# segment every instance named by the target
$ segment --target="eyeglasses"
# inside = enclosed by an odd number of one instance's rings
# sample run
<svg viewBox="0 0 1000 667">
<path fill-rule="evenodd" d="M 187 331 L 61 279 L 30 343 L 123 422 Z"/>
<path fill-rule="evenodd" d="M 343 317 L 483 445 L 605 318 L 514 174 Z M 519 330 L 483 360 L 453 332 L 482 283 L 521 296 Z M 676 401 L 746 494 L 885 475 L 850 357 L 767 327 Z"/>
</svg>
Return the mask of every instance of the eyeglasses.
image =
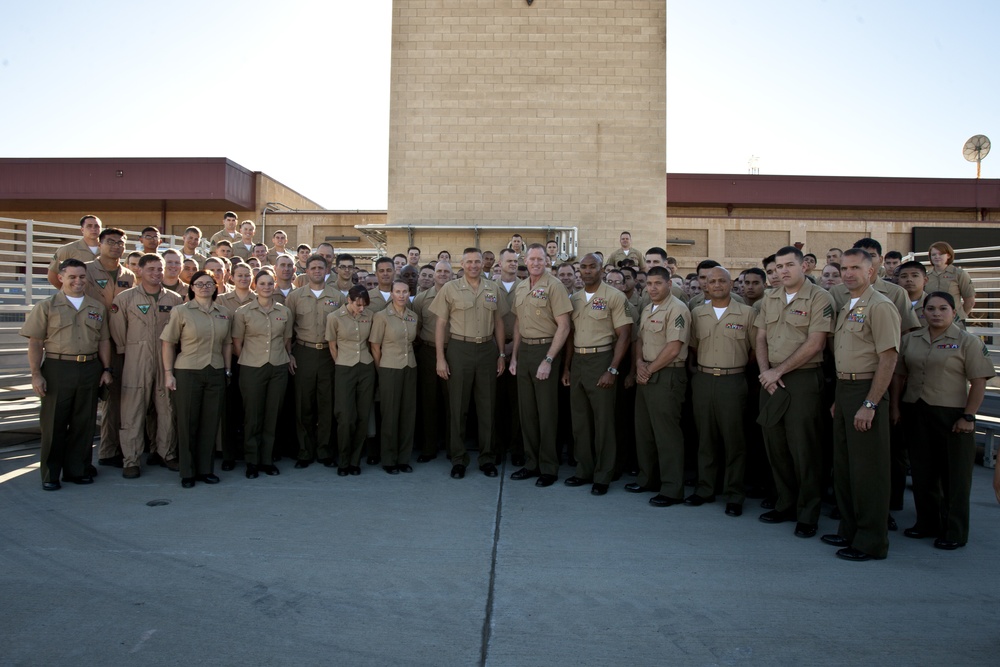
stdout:
<svg viewBox="0 0 1000 667">
<path fill-rule="evenodd" d="M 108 238 L 107 238 L 102 242 L 111 247 L 124 247 L 126 242 L 122 241 L 118 241 Z"/>
<path fill-rule="evenodd" d="M 192 283 L 192 287 L 202 289 L 210 289 L 215 287 L 215 282 L 201 282 L 199 283 Z"/>
</svg>

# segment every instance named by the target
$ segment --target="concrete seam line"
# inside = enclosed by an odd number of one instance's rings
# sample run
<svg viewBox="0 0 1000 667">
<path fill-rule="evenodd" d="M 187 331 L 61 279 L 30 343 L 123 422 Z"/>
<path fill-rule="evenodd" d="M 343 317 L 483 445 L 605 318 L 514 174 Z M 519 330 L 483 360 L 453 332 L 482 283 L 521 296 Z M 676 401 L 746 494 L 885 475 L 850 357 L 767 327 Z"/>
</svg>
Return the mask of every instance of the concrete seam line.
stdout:
<svg viewBox="0 0 1000 667">
<path fill-rule="evenodd" d="M 498 492 L 490 570 L 490 574 L 487 599 L 482 631 L 481 653 L 479 664 L 485 667 L 487 660 L 492 631 L 492 619 L 494 604 L 497 552 L 500 530 L 500 524 L 502 513 L 502 500 L 506 470 L 506 456 L 499 472 L 500 487 Z"/>
</svg>

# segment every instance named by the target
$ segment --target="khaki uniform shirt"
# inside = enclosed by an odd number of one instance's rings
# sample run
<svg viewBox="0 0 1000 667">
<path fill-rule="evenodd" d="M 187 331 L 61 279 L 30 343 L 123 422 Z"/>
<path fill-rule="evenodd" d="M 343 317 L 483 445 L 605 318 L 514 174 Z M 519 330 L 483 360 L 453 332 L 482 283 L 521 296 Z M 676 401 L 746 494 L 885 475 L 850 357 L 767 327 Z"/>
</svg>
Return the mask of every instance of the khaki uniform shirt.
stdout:
<svg viewBox="0 0 1000 667">
<path fill-rule="evenodd" d="M 704 305 L 710 302 L 710 297 L 701 290 L 690 297 L 687 301 L 689 309 L 693 311 L 697 307 Z M 730 296 L 731 300 L 737 303 L 746 305 L 745 299 L 736 293 L 731 293 Z"/>
<path fill-rule="evenodd" d="M 210 239 L 210 246 L 214 249 L 219 241 L 224 239 L 228 241 L 233 245 L 235 254 L 235 247 L 237 243 L 241 243 L 242 237 L 239 231 L 234 231 L 232 237 L 224 228 L 214 234 Z"/>
<path fill-rule="evenodd" d="M 437 287 L 433 286 L 417 295 L 411 305 L 411 309 L 417 313 L 419 326 L 419 337 L 422 341 L 434 346 L 435 340 L 437 317 L 431 310 L 431 306 L 437 294 Z M 447 338 L 450 337 L 450 330 L 446 326 L 446 339 L 445 343 L 447 346 Z"/>
<path fill-rule="evenodd" d="M 256 300 L 256 294 L 251 290 L 245 298 L 242 300 L 234 289 L 223 294 L 219 294 L 215 302 L 221 305 L 228 309 L 234 316 L 239 308 Z"/>
<path fill-rule="evenodd" d="M 516 278 L 509 292 L 505 289 L 502 281 L 498 278 L 495 282 L 498 288 L 499 297 L 504 300 L 507 312 L 503 317 L 505 336 L 507 341 L 512 341 L 516 316 L 513 311 L 515 299 L 515 293 L 522 282 L 527 282 Z"/>
<path fill-rule="evenodd" d="M 638 252 L 635 248 L 631 248 L 627 251 L 619 247 L 608 256 L 605 261 L 604 266 L 612 266 L 617 267 L 619 262 L 626 258 L 634 261 L 638 270 L 645 270 L 646 266 L 644 256 Z"/>
<path fill-rule="evenodd" d="M 772 368 L 781 364 L 806 342 L 809 334 L 817 332 L 830 333 L 834 330 L 834 305 L 829 293 L 806 279 L 791 303 L 786 303 L 786 296 L 784 288 L 769 290 L 759 302 L 758 314 L 754 325 L 756 329 L 766 331 L 769 363 Z M 804 363 L 822 363 L 823 354 L 821 350 Z"/>
<path fill-rule="evenodd" d="M 345 366 L 353 366 L 359 363 L 368 364 L 374 363 L 370 352 L 369 341 L 373 323 L 374 313 L 366 307 L 356 318 L 344 306 L 327 316 L 324 338 L 328 341 L 335 341 L 337 345 L 337 353 L 336 365 Z"/>
<path fill-rule="evenodd" d="M 513 311 L 515 315 L 520 337 L 524 339 L 553 338 L 558 326 L 556 318 L 561 315 L 573 312 L 573 307 L 570 298 L 561 282 L 550 274 L 545 272 L 532 287 L 530 278 L 519 283 L 515 289 Z"/>
<path fill-rule="evenodd" d="M 494 317 L 498 316 L 502 318 L 507 312 L 507 302 L 499 295 L 500 289 L 492 280 L 481 278 L 478 290 L 474 290 L 464 277 L 446 283 L 439 291 L 430 308 L 432 313 L 448 322 L 451 335 L 487 340 L 494 335 Z"/>
<path fill-rule="evenodd" d="M 54 256 L 49 266 L 49 270 L 58 273 L 60 264 L 64 261 L 71 258 L 77 259 L 85 263 L 91 262 L 96 259 L 98 253 L 91 250 L 81 238 L 80 240 L 64 245 L 56 249 Z"/>
<path fill-rule="evenodd" d="M 878 277 L 872 285 L 875 290 L 887 298 L 896 306 L 901 322 L 901 332 L 919 328 L 920 324 L 914 312 L 909 298 L 905 290 L 897 285 L 885 281 Z M 844 284 L 832 286 L 829 292 L 833 298 L 836 308 L 839 312 L 850 299 L 849 290 Z"/>
<path fill-rule="evenodd" d="M 287 295 L 283 293 L 281 289 L 276 284 L 272 297 L 276 303 L 280 303 L 286 305 L 287 296 L 291 295 L 291 291 L 295 289 L 294 287 L 290 288 Z"/>
<path fill-rule="evenodd" d="M 401 317 L 391 306 L 375 314 L 372 325 L 369 339 L 372 344 L 377 344 L 381 346 L 380 367 L 391 369 L 416 368 L 416 361 L 412 343 L 417 338 L 418 324 L 417 314 L 407 307 Z"/>
<path fill-rule="evenodd" d="M 327 319 L 330 314 L 335 312 L 346 303 L 346 298 L 331 283 L 327 283 L 318 299 L 313 293 L 308 284 L 294 290 L 286 297 L 285 304 L 291 312 L 294 324 L 294 332 L 296 340 L 307 343 L 320 343 L 326 340 L 327 326 Z"/>
<path fill-rule="evenodd" d="M 251 244 L 250 249 L 243 243 L 242 236 L 238 234 L 236 239 L 232 241 L 233 247 L 233 256 L 248 260 L 253 254 L 252 250 L 255 242 Z"/>
<path fill-rule="evenodd" d="M 705 367 L 725 369 L 740 368 L 744 367 L 749 363 L 751 350 L 754 344 L 756 330 L 753 325 L 757 315 L 752 307 L 731 300 L 721 318 L 716 318 L 715 310 L 711 303 L 696 307 L 692 312 L 692 322 L 691 347 L 697 349 L 698 364 Z"/>
<path fill-rule="evenodd" d="M 683 303 L 687 304 L 690 298 L 682 289 L 671 283 L 671 295 L 679 300 Z M 644 292 L 639 299 L 637 310 L 641 313 L 642 310 L 652 302 L 648 292 Z"/>
<path fill-rule="evenodd" d="M 191 259 L 195 261 L 199 270 L 203 269 L 204 265 L 208 258 L 204 255 L 197 251 L 191 256 L 187 255 L 183 247 L 177 248 L 177 249 L 181 254 L 181 259 L 182 263 L 186 260 Z"/>
<path fill-rule="evenodd" d="M 125 291 L 116 296 L 110 310 L 110 332 L 118 353 L 127 353 L 126 366 L 134 357 L 150 355 L 162 363 L 160 336 L 169 321 L 173 308 L 185 302 L 177 293 L 162 288 L 157 294 L 147 295 L 141 285 Z"/>
<path fill-rule="evenodd" d="M 965 320 L 968 315 L 963 308 L 963 298 L 969 298 L 975 296 L 975 289 L 969 275 L 962 269 L 952 264 L 943 271 L 939 271 L 932 269 L 927 272 L 927 282 L 924 289 L 928 294 L 937 291 L 947 292 L 953 296 L 956 306 L 956 310 L 961 320 Z"/>
<path fill-rule="evenodd" d="M 642 359 L 647 362 L 653 362 L 666 345 L 674 341 L 681 341 L 681 348 L 677 356 L 671 364 L 680 364 L 687 360 L 689 338 L 691 330 L 691 313 L 684 303 L 672 296 L 654 311 L 652 302 L 641 312 L 637 333 L 637 340 L 642 347 Z"/>
<path fill-rule="evenodd" d="M 84 290 L 86 295 L 99 301 L 109 310 L 116 296 L 122 292 L 132 288 L 135 283 L 135 274 L 124 265 L 120 265 L 115 272 L 107 272 L 98 260 L 94 260 L 86 264 L 86 281 Z"/>
<path fill-rule="evenodd" d="M 843 373 L 870 373 L 877 371 L 879 360 L 879 353 L 892 349 L 898 350 L 900 343 L 899 314 L 891 301 L 870 285 L 852 308 L 849 300 L 840 311 L 834 335 L 834 354 L 837 371 Z"/>
<path fill-rule="evenodd" d="M 368 292 L 370 301 L 368 309 L 375 313 L 385 309 L 391 300 L 391 292 L 389 298 L 386 298 L 383 294 L 380 289 L 377 288 Z"/>
<path fill-rule="evenodd" d="M 925 328 L 928 326 L 924 312 L 924 305 L 929 294 L 925 291 L 916 302 L 911 302 L 911 304 L 914 314 L 918 321 L 921 328 Z M 956 312 L 956 318 L 957 316 L 957 310 Z"/>
<path fill-rule="evenodd" d="M 285 346 L 286 341 L 291 340 L 293 327 L 289 308 L 276 302 L 266 312 L 256 298 L 237 309 L 234 317 L 232 338 L 242 340 L 242 348 L 238 365 L 258 368 L 266 364 L 277 366 L 288 363 L 289 359 Z"/>
<path fill-rule="evenodd" d="M 928 328 L 905 334 L 902 339 L 895 374 L 907 378 L 906 390 L 901 400 L 911 403 L 923 400 L 930 405 L 944 407 L 963 408 L 966 404 L 970 380 L 978 378 L 993 378 L 996 372 L 987 347 L 978 337 L 963 331 L 953 323 L 942 335 L 932 341 Z"/>
<path fill-rule="evenodd" d="M 172 309 L 170 318 L 160 337 L 164 341 L 180 344 L 181 349 L 174 362 L 174 369 L 200 370 L 208 366 L 220 370 L 225 367 L 222 351 L 223 345 L 231 341 L 232 316 L 229 310 L 215 302 L 204 312 L 196 301 L 190 301 Z"/>
<path fill-rule="evenodd" d="M 574 329 L 573 345 L 580 348 L 599 347 L 616 344 L 617 338 L 615 330 L 620 327 L 633 324 L 633 319 L 626 308 L 627 300 L 622 292 L 601 282 L 588 303 L 586 289 L 572 294 L 571 301 L 573 308 L 572 320 Z"/>
<path fill-rule="evenodd" d="M 279 251 L 276 246 L 275 246 L 268 249 L 267 259 L 267 263 L 273 266 L 276 262 L 279 255 L 289 256 L 294 262 L 295 258 L 294 253 L 287 250 Z"/>
<path fill-rule="evenodd" d="M 35 305 L 28 315 L 19 332 L 21 336 L 42 340 L 46 353 L 65 355 L 88 355 L 97 353 L 99 342 L 111 338 L 105 308 L 99 301 L 84 295 L 82 305 L 78 311 L 61 291 Z"/>
</svg>

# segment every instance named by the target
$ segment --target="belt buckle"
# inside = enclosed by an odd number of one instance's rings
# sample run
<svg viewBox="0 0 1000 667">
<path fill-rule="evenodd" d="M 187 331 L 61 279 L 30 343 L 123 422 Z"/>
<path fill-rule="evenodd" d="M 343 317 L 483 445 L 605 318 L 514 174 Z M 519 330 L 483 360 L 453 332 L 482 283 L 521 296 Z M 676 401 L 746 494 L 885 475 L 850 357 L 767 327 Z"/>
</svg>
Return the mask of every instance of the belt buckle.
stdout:
<svg viewBox="0 0 1000 667">
<path fill-rule="evenodd" d="M 79 363 L 86 362 L 87 360 L 87 356 L 89 355 L 84 354 L 80 354 L 75 356 L 75 361 Z"/>
<path fill-rule="evenodd" d="M 481 344 L 483 341 L 483 337 L 479 336 L 481 337 L 475 337 L 474 342 L 477 344 Z"/>
<path fill-rule="evenodd" d="M 712 374 L 717 377 L 722 375 L 722 369 L 720 368 L 712 368 L 713 373 Z"/>
</svg>

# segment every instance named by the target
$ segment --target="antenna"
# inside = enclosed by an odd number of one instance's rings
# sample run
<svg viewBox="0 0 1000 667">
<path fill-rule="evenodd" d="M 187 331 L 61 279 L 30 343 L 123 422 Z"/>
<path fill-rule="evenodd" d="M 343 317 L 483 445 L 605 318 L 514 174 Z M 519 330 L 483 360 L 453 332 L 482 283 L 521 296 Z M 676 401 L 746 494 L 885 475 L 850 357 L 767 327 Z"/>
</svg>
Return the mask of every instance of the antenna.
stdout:
<svg viewBox="0 0 1000 667">
<path fill-rule="evenodd" d="M 976 135 L 967 140 L 963 148 L 963 157 L 968 161 L 977 163 L 977 179 L 980 179 L 981 167 L 981 161 L 988 155 L 991 145 L 989 138 L 982 134 Z"/>
<path fill-rule="evenodd" d="M 748 161 L 748 173 L 754 175 L 759 175 L 759 156 L 751 155 Z"/>
</svg>

